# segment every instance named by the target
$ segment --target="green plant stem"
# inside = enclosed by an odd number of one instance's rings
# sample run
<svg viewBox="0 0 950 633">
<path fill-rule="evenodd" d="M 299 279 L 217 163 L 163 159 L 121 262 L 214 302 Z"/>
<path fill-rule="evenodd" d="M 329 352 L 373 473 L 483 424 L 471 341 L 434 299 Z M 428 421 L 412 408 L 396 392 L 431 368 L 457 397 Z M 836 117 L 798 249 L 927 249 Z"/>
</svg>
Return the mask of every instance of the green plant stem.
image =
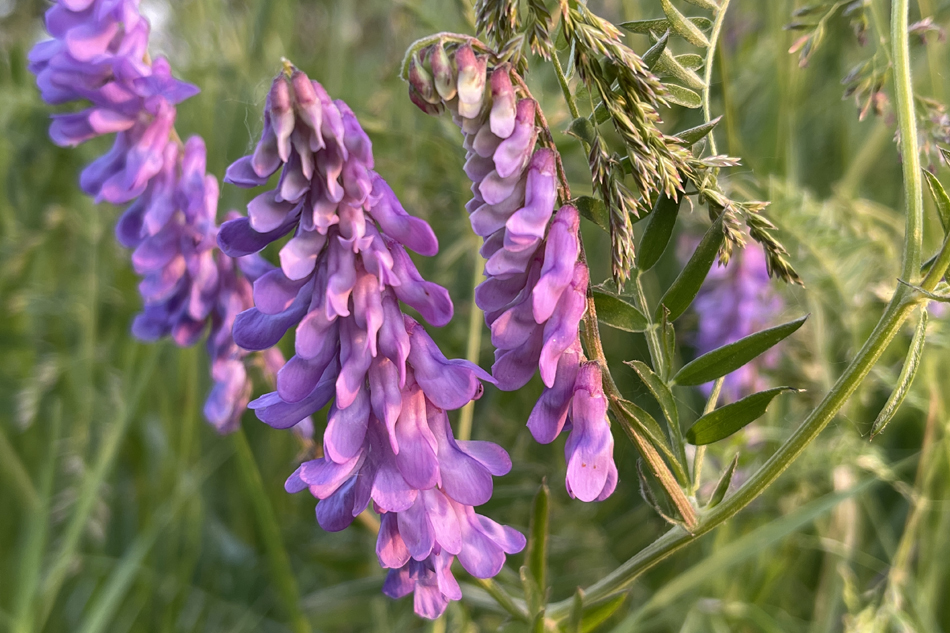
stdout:
<svg viewBox="0 0 950 633">
<path fill-rule="evenodd" d="M 295 633 L 310 633 L 311 627 L 301 608 L 299 591 L 290 561 L 280 533 L 280 527 L 266 493 L 259 469 L 243 428 L 233 434 L 236 457 L 248 491 L 267 553 L 275 588 L 290 621 L 290 626 Z"/>
<path fill-rule="evenodd" d="M 917 275 L 920 267 L 923 217 L 922 178 L 920 165 L 913 91 L 911 75 L 908 24 L 908 0 L 892 0 L 891 38 L 896 106 L 898 112 L 906 213 L 905 236 L 906 245 L 901 266 L 901 278 L 911 282 Z"/>
<path fill-rule="evenodd" d="M 713 64 L 726 12 L 731 0 L 721 0 L 720 5 L 713 24 L 712 31 L 709 38 L 709 44 L 705 61 L 704 76 L 704 85 L 702 97 L 704 120 L 707 124 L 711 120 L 710 107 L 710 86 L 712 78 Z M 714 131 L 709 134 L 710 148 L 712 155 L 718 154 Z"/>
<path fill-rule="evenodd" d="M 584 591 L 588 603 L 598 603 L 625 589 L 642 573 L 668 556 L 729 519 L 749 504 L 780 476 L 828 424 L 863 381 L 920 300 L 909 287 L 899 284 L 879 321 L 861 349 L 829 392 L 785 442 L 747 482 L 719 505 L 704 513 L 695 529 L 690 533 L 679 527 L 673 528 L 606 577 Z M 916 274 L 920 262 L 922 210 L 920 191 L 919 157 L 916 152 L 915 115 L 910 87 L 910 66 L 907 30 L 907 0 L 894 0 L 890 37 L 894 43 L 895 82 L 904 98 L 898 98 L 898 113 L 904 151 L 904 184 L 908 213 L 902 270 Z M 551 605 L 545 610 L 549 617 L 558 620 L 567 618 L 573 601 L 569 599 Z M 940 268 L 937 261 L 928 276 L 942 277 L 947 267 Z"/>
<path fill-rule="evenodd" d="M 482 279 L 482 261 L 478 240 L 474 240 L 475 249 L 472 254 L 474 263 L 473 272 L 473 288 L 469 318 L 467 338 L 466 359 L 473 364 L 478 364 L 483 330 L 483 313 L 475 303 L 475 290 Z M 473 414 L 475 401 L 471 400 L 460 411 L 458 434 L 458 439 L 466 441 L 471 439 Z"/>
<path fill-rule="evenodd" d="M 696 447 L 693 463 L 692 484 L 689 493 L 695 498 L 701 485 L 701 478 L 703 465 L 706 449 L 706 445 L 701 445 Z M 715 381 L 711 392 L 703 411 L 703 416 L 710 413 L 715 409 L 725 378 L 724 376 Z"/>
<path fill-rule="evenodd" d="M 527 611 L 523 605 L 519 605 L 494 579 L 488 579 L 472 578 L 481 587 L 506 611 L 516 619 L 523 622 L 529 622 L 529 616 Z"/>
</svg>

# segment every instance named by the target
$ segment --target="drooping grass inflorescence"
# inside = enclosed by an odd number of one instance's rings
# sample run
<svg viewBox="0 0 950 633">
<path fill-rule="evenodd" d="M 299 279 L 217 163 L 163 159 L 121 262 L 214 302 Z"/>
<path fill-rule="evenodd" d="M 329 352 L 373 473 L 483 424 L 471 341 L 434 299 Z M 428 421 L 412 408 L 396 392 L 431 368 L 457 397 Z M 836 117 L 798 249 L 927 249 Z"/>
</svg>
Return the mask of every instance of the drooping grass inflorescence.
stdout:
<svg viewBox="0 0 950 633">
<path fill-rule="evenodd" d="M 462 594 L 450 568 L 455 556 L 472 576 L 487 579 L 499 573 L 507 554 L 519 552 L 526 544 L 523 535 L 474 512 L 492 495 L 492 477 L 506 474 L 512 466 L 506 452 L 492 442 L 455 440 L 446 411 L 457 409 L 482 395 L 482 380 L 494 382 L 488 374 L 467 360 L 448 360 L 418 322 L 401 312 L 400 301 L 417 310 L 431 325 L 446 325 L 454 310 L 446 289 L 422 279 L 405 249 L 434 256 L 439 245 L 427 223 L 408 214 L 383 178 L 373 170 L 372 144 L 348 105 L 331 99 L 321 85 L 288 63 L 273 83 L 265 105 L 263 134 L 253 154 L 237 160 L 227 171 L 226 181 L 244 187 L 262 186 L 279 170 L 276 188 L 256 196 L 248 206 L 248 216 L 226 222 L 218 238 L 224 251 L 236 257 L 256 253 L 279 238 L 294 233 L 279 251 L 281 266 L 255 280 L 253 308 L 237 316 L 233 337 L 245 349 L 265 350 L 276 344 L 290 327 L 295 327 L 295 354 L 278 373 L 276 389 L 249 404 L 261 420 L 276 428 L 288 428 L 330 403 L 322 457 L 303 463 L 286 482 L 288 492 L 308 489 L 317 499 L 317 522 L 328 531 L 344 530 L 371 503 L 381 518 L 376 552 L 381 565 L 390 570 L 383 591 L 396 598 L 414 591 L 415 611 L 433 619 Z"/>
<path fill-rule="evenodd" d="M 139 287 L 145 306 L 131 328 L 138 339 L 153 341 L 169 335 L 179 347 L 194 345 L 208 329 L 207 343 L 214 385 L 204 407 L 206 419 L 222 433 L 236 429 L 252 392 L 244 361 L 246 354 L 231 338 L 231 325 L 238 313 L 251 306 L 250 282 L 272 267 L 257 256 L 233 260 L 216 249 L 218 194 L 218 180 L 205 172 L 206 144 L 198 135 L 182 143 L 174 129 L 177 104 L 198 93 L 197 87 L 174 78 L 166 58 L 149 59 L 148 51 L 149 24 L 139 11 L 139 0 L 60 0 L 46 12 L 45 25 L 52 39 L 38 43 L 30 53 L 30 66 L 45 101 L 55 105 L 80 102 L 86 105 L 79 111 L 54 114 L 49 135 L 58 146 L 74 146 L 101 135 L 116 134 L 112 149 L 84 169 L 79 180 L 83 190 L 98 202 L 129 205 L 115 226 L 118 242 L 132 251 L 133 268 L 144 277 Z M 284 361 L 275 349 L 264 356 L 264 370 L 272 374 Z"/>
</svg>

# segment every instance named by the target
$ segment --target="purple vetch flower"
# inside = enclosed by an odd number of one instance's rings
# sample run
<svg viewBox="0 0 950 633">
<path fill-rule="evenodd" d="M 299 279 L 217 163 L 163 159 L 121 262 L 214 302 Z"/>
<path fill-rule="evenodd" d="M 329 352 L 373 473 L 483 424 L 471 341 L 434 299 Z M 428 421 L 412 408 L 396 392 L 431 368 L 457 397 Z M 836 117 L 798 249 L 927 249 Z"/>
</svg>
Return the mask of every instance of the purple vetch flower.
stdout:
<svg viewBox="0 0 950 633">
<path fill-rule="evenodd" d="M 372 144 L 346 103 L 331 100 L 321 85 L 294 68 L 275 78 L 266 100 L 263 134 L 253 153 L 236 161 L 227 171 L 226 181 L 245 187 L 261 186 L 280 170 L 275 189 L 258 195 L 248 204 L 248 216 L 224 223 L 218 238 L 223 250 L 234 256 L 250 254 L 289 234 L 279 253 L 280 266 L 256 278 L 253 289 L 254 306 L 235 317 L 233 333 L 237 345 L 258 351 L 273 346 L 293 327 L 295 354 L 277 374 L 276 390 L 249 403 L 260 419 L 275 428 L 288 428 L 329 404 L 322 457 L 303 463 L 285 484 L 290 493 L 307 489 L 317 499 L 316 514 L 319 525 L 330 532 L 344 529 L 370 505 L 382 516 L 377 552 L 381 566 L 391 570 L 384 592 L 396 598 L 414 591 L 416 613 L 433 619 L 442 613 L 448 601 L 462 597 L 449 568 L 456 557 L 469 573 L 484 578 L 497 574 L 507 555 L 523 549 L 523 535 L 476 514 L 473 508 L 490 500 L 493 476 L 505 475 L 512 467 L 506 452 L 492 443 L 455 440 L 446 412 L 480 397 L 488 374 L 468 361 L 447 359 L 418 322 L 401 312 L 399 301 L 411 306 L 431 325 L 445 325 L 454 311 L 446 290 L 422 278 L 405 249 L 432 256 L 439 246 L 428 224 L 407 214 L 386 182 L 373 169 Z"/>
<path fill-rule="evenodd" d="M 214 385 L 204 407 L 205 416 L 221 433 L 235 429 L 248 402 L 251 388 L 244 364 L 245 351 L 234 344 L 230 328 L 237 314 L 253 305 L 250 282 L 265 273 L 271 266 L 258 257 L 233 260 L 216 249 L 218 192 L 217 179 L 205 173 L 205 146 L 201 137 L 192 137 L 183 145 L 174 132 L 175 105 L 199 92 L 196 87 L 174 78 L 166 58 L 147 59 L 149 25 L 138 9 L 138 0 L 59 0 L 46 13 L 46 27 L 53 39 L 37 43 L 28 57 L 44 100 L 54 105 L 77 101 L 87 104 L 81 111 L 53 115 L 50 136 L 57 145 L 74 146 L 102 134 L 117 134 L 112 149 L 84 169 L 79 180 L 83 190 L 97 200 L 116 204 L 131 203 L 117 222 L 116 237 L 122 245 L 133 250 L 132 266 L 143 278 L 139 286 L 145 306 L 132 325 L 133 335 L 147 341 L 169 336 L 181 347 L 194 344 L 210 329 L 207 343 Z M 278 352 L 265 359 L 265 373 L 283 364 Z"/>
<path fill-rule="evenodd" d="M 696 353 L 701 355 L 772 325 L 784 306 L 783 301 L 770 282 L 765 256 L 761 248 L 747 248 L 736 252 L 727 266 L 717 266 L 710 271 L 693 305 L 696 314 L 701 315 L 695 337 Z M 761 368 L 773 367 L 778 362 L 778 348 L 772 348 L 759 358 L 726 376 L 721 393 L 723 401 L 730 402 L 769 387 L 759 374 Z M 711 390 L 711 383 L 701 387 L 707 395 Z"/>
<path fill-rule="evenodd" d="M 485 281 L 476 289 L 476 303 L 484 312 L 496 351 L 492 374 L 501 390 L 521 389 L 539 369 L 545 388 L 527 423 L 537 441 L 551 443 L 564 428 L 573 429 L 566 448 L 568 465 L 567 490 L 584 501 L 601 500 L 613 492 L 618 474 L 612 458 L 613 445 L 598 368 L 585 362 L 578 335 L 580 322 L 586 312 L 589 271 L 580 258 L 579 211 L 569 204 L 555 211 L 557 195 L 556 156 L 551 149 L 538 148 L 537 103 L 529 97 L 518 99 L 507 63 L 488 69 L 488 57 L 476 55 L 469 44 L 453 50 L 457 76 L 443 58 L 447 55 L 441 42 L 425 50 L 411 62 L 410 96 L 427 114 L 447 107 L 463 134 L 466 153 L 465 173 L 471 178 L 473 197 L 467 206 L 473 231 L 484 239 Z M 596 444 L 598 476 L 592 479 L 578 463 L 585 462 Z M 445 88 L 455 84 L 457 93 Z"/>
</svg>

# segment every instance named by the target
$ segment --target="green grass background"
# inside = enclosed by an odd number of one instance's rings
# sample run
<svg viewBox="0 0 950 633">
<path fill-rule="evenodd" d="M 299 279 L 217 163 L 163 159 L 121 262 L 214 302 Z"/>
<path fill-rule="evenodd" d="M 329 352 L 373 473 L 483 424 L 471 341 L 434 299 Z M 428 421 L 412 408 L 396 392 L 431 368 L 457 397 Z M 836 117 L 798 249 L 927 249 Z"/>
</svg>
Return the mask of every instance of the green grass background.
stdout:
<svg viewBox="0 0 950 633">
<path fill-rule="evenodd" d="M 41 0 L 0 0 L 0 630 L 109 632 L 236 631 L 521 631 L 477 592 L 433 625 L 414 618 L 410 601 L 383 598 L 372 532 L 359 523 L 339 534 L 326 534 L 315 525 L 312 497 L 286 494 L 281 484 L 302 456 L 293 435 L 272 430 L 247 413 L 240 433 L 220 438 L 200 417 L 209 384 L 205 350 L 135 342 L 128 331 L 140 303 L 128 255 L 111 237 L 119 209 L 95 205 L 77 189 L 78 171 L 110 145 L 102 138 L 74 150 L 53 147 L 45 134 L 51 109 L 42 103 L 26 68 L 26 52 L 43 34 Z M 912 392 L 885 434 L 871 444 L 865 436 L 897 377 L 910 332 L 897 340 L 862 390 L 789 472 L 741 515 L 640 578 L 599 631 L 950 631 L 950 389 L 947 323 L 932 318 L 927 353 Z M 712 112 L 726 115 L 717 133 L 721 148 L 744 159 L 727 180 L 734 194 L 773 201 L 770 212 L 808 288 L 785 289 L 784 321 L 810 312 L 810 322 L 787 344 L 770 380 L 807 390 L 776 402 L 765 419 L 708 451 L 707 488 L 738 450 L 741 478 L 759 465 L 827 390 L 876 320 L 897 274 L 902 226 L 900 166 L 890 117 L 857 122 L 855 105 L 841 99 L 840 78 L 869 51 L 856 46 L 846 24 L 835 21 L 807 69 L 786 52 L 794 37 L 781 29 L 795 6 L 788 0 L 733 0 L 713 84 Z M 180 106 L 177 128 L 182 137 L 201 133 L 208 143 L 208 170 L 217 175 L 253 145 L 268 84 L 284 55 L 353 107 L 373 140 L 377 167 L 411 212 L 429 220 L 441 240 L 440 255 L 416 260 L 424 276 L 450 288 L 458 317 L 433 334 L 448 356 L 464 357 L 477 245 L 462 208 L 468 196 L 459 134 L 447 117 L 428 118 L 411 105 L 397 73 L 404 49 L 417 38 L 441 30 L 473 32 L 469 0 L 142 0 L 154 27 L 151 53 L 168 55 L 177 75 L 200 86 L 203 93 Z M 616 437 L 621 486 L 609 500 L 595 505 L 571 501 L 563 491 L 563 439 L 551 446 L 536 446 L 523 425 L 541 386 L 537 378 L 518 394 L 489 390 L 475 407 L 474 437 L 498 442 L 513 455 L 514 472 L 500 479 L 484 514 L 526 530 L 532 496 L 545 476 L 552 486 L 551 599 L 560 600 L 600 578 L 664 531 L 665 525 L 638 495 L 635 452 L 622 434 Z M 528 78 L 547 115 L 577 192 L 589 191 L 585 161 L 575 141 L 560 133 L 570 121 L 551 71 L 537 65 Z M 647 356 L 642 336 L 606 330 L 605 345 L 623 391 L 649 409 L 653 404 L 622 361 Z M 916 87 L 921 94 L 943 99 L 949 67 L 947 44 L 935 39 L 914 49 Z M 656 0 L 591 0 L 594 10 L 616 21 L 660 16 Z M 607 237 L 584 221 L 595 282 L 607 277 Z M 644 282 L 654 301 L 679 269 L 672 248 Z M 699 113 L 675 108 L 661 112 L 670 131 L 699 122 Z M 950 22 L 950 2 L 921 0 L 915 14 Z M 687 314 L 678 326 L 680 360 L 693 358 L 688 336 L 698 317 Z M 224 185 L 219 213 L 245 205 L 251 193 Z M 511 557 L 499 581 L 517 595 L 520 555 Z M 696 417 L 704 404 L 696 390 L 681 390 L 685 418 Z M 681 213 L 680 235 L 700 232 L 703 212 Z M 927 253 L 935 250 L 941 231 L 928 200 Z M 483 336 L 480 364 L 491 365 L 490 342 Z M 634 48 L 643 52 L 649 41 L 630 35 Z M 883 15 L 888 2 L 869 0 Z"/>
</svg>

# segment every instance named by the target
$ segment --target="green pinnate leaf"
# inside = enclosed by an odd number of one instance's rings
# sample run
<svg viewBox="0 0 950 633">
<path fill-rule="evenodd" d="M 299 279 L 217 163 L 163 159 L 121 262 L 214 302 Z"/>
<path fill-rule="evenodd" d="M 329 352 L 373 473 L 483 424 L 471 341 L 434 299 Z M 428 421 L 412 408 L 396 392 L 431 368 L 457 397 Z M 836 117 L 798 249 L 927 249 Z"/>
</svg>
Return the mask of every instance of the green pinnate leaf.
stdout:
<svg viewBox="0 0 950 633">
<path fill-rule="evenodd" d="M 707 383 L 738 369 L 786 338 L 796 331 L 805 323 L 807 316 L 778 326 L 757 332 L 732 343 L 713 350 L 686 364 L 673 378 L 674 383 L 686 386 L 691 386 Z"/>
<path fill-rule="evenodd" d="M 729 437 L 763 415 L 774 398 L 785 392 L 798 390 L 790 387 L 783 386 L 756 393 L 731 404 L 726 405 L 700 417 L 686 432 L 686 438 L 692 445 L 707 445 Z"/>
<path fill-rule="evenodd" d="M 647 319 L 637 308 L 614 295 L 595 290 L 593 293 L 598 320 L 608 326 L 628 332 L 641 332 L 646 330 L 649 326 Z"/>
<path fill-rule="evenodd" d="M 654 315 L 654 320 L 659 320 L 663 315 L 662 307 L 666 306 L 669 310 L 669 320 L 673 321 L 683 314 L 695 298 L 713 263 L 724 239 L 724 234 L 722 226 L 723 215 L 720 215 L 707 231 L 688 262 L 661 299 Z"/>
<path fill-rule="evenodd" d="M 648 223 L 637 250 L 637 256 L 636 265 L 639 270 L 646 271 L 652 268 L 657 262 L 667 247 L 671 237 L 677 218 L 681 200 L 676 200 L 665 195 L 660 195 L 650 216 Z"/>
</svg>

